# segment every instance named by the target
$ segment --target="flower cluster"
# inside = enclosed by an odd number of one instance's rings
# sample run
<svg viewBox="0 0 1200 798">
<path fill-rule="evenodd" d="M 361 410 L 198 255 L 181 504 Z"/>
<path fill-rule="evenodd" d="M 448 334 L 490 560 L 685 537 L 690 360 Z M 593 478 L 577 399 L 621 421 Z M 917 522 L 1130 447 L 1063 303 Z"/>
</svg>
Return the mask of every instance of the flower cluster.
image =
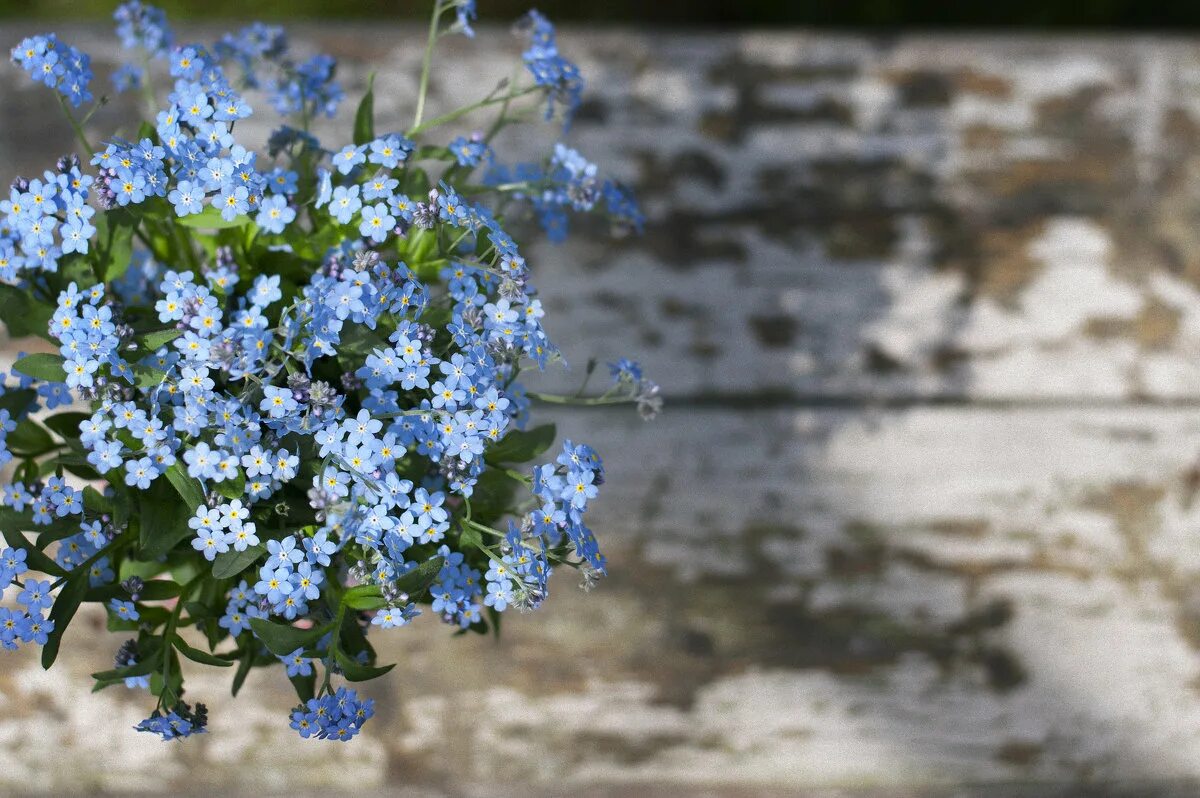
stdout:
<svg viewBox="0 0 1200 798">
<path fill-rule="evenodd" d="M 172 740 L 207 730 L 207 710 L 185 702 L 182 660 L 234 669 L 235 694 L 252 668 L 282 665 L 301 702 L 291 719 L 300 736 L 347 741 L 373 713 L 373 705 L 332 680 L 362 681 L 385 674 L 367 634 L 407 626 L 428 606 L 430 615 L 459 630 L 487 633 L 508 608 L 535 609 L 546 600 L 555 567 L 575 568 L 590 587 L 607 567 L 585 515 L 605 478 L 600 457 L 590 446 L 566 440 L 554 455 L 555 428 L 528 426 L 534 404 L 634 402 L 648 418 L 662 407 L 657 388 L 630 360 L 612 365 L 613 385 L 599 396 L 558 396 L 525 390 L 522 379 L 561 357 L 548 336 L 529 264 L 511 234 L 526 207 L 558 238 L 567 212 L 606 212 L 618 228 L 640 228 L 641 217 L 628 193 L 575 150 L 559 143 L 543 164 L 518 166 L 515 181 L 496 163 L 491 141 L 525 96 L 570 113 L 583 90 L 577 69 L 558 53 L 552 25 L 535 11 L 526 19 L 531 84 L 424 121 L 426 72 L 409 129 L 375 133 L 371 89 L 359 106 L 350 142 L 325 147 L 306 130 L 312 116 L 333 115 L 343 95 L 328 55 L 294 62 L 279 28 L 253 24 L 212 44 L 178 43 L 161 10 L 131 1 L 115 12 L 119 38 L 152 68 L 124 68 L 117 83 L 142 88 L 155 110 L 134 141 L 111 138 L 94 148 L 67 104 L 62 105 L 88 159 L 66 156 L 39 180 L 17 180 L 0 208 L 0 298 L 11 333 L 41 336 L 58 351 L 22 356 L 14 367 L 15 385 L 0 380 L 0 462 L 17 462 L 12 481 L 0 486 L 0 587 L 15 591 L 16 609 L 0 609 L 0 646 L 41 645 L 44 666 L 54 663 L 65 628 L 85 600 L 104 606 L 109 630 L 130 634 L 96 684 L 150 691 L 158 703 L 138 729 Z M 50 37 L 33 37 L 14 51 L 14 60 L 76 104 L 86 101 L 87 58 Z M 296 123 L 275 130 L 263 154 L 235 140 L 235 124 L 251 115 L 255 91 Z M 451 32 L 472 35 L 473 1 L 437 0 L 430 43 Z M 489 132 L 429 142 L 428 132 L 492 105 L 501 109 Z M 163 102 L 154 94 L 154 70 L 172 78 Z M 71 410 L 34 419 L 32 412 L 69 404 Z"/>
<path fill-rule="evenodd" d="M 374 701 L 370 699 L 360 699 L 353 689 L 339 688 L 336 692 L 308 700 L 304 706 L 298 707 L 292 712 L 291 725 L 302 737 L 348 741 L 356 735 L 363 725 L 374 713 Z"/>
<path fill-rule="evenodd" d="M 20 65 L 33 79 L 55 90 L 60 97 L 70 102 L 75 108 L 93 100 L 88 89 L 93 74 L 90 68 L 90 56 L 61 41 L 53 34 L 28 37 L 11 51 L 12 60 Z"/>
</svg>

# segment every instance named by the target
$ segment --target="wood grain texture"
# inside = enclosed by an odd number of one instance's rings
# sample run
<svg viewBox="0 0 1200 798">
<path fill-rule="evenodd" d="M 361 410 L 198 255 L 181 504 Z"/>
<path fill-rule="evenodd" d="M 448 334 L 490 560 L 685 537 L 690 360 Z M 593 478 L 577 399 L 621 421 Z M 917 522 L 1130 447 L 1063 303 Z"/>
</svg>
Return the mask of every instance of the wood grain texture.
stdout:
<svg viewBox="0 0 1200 798">
<path fill-rule="evenodd" d="M 117 643 L 94 613 L 75 622 L 57 670 L 44 674 L 26 652 L 6 657 L 0 672 L 0 792 L 152 791 L 165 780 L 181 791 L 306 794 L 360 780 L 365 794 L 654 796 L 1193 795 L 1200 775 L 1200 510 L 1194 500 L 1200 481 L 1200 257 L 1196 231 L 1200 46 L 1171 40 L 702 34 L 566 31 L 562 41 L 592 78 L 571 142 L 638 188 L 651 218 L 644 238 L 529 248 L 553 334 L 575 369 L 540 377 L 538 387 L 574 386 L 587 359 L 638 355 L 674 402 L 653 426 L 623 412 L 549 411 L 572 438 L 594 443 L 609 466 L 594 525 L 610 555 L 613 576 L 588 596 L 560 573 L 544 610 L 508 619 L 502 640 L 454 639 L 430 620 L 387 637 L 381 648 L 399 667 L 370 688 L 381 712 L 353 746 L 300 742 L 283 722 L 291 688 L 256 673 L 236 703 L 228 700 L 225 674 L 199 674 L 189 689 L 212 706 L 212 735 L 166 746 L 126 731 L 146 710 L 136 692 L 87 693 L 86 673 L 106 667 Z M 333 27 L 299 29 L 304 44 L 336 53 L 351 88 L 374 67 L 381 130 L 406 124 L 420 53 L 398 30 Z M 47 127 L 45 95 L 13 79 L 0 85 L 6 107 L 22 109 L 0 124 L 0 155 L 30 174 L 70 142 Z M 457 71 L 434 79 L 434 110 L 474 97 L 517 48 L 499 29 L 446 42 Z M 62 35 L 110 64 L 99 30 L 62 29 Z M 348 123 L 317 130 L 330 145 L 348 135 Z M 98 125 L 119 125 L 120 101 L 98 115 Z M 48 745 L 72 764 L 46 771 Z M 532 155 L 535 140 L 507 142 Z"/>
</svg>

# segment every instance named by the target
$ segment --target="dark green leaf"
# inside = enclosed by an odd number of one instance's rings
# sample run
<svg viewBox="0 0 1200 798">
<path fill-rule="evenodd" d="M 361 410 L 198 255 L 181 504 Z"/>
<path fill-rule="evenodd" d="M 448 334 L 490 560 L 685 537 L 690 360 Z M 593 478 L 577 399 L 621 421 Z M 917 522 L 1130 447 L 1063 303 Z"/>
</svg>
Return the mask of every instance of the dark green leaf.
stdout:
<svg viewBox="0 0 1200 798">
<path fill-rule="evenodd" d="M 14 453 L 24 456 L 35 457 L 46 453 L 55 448 L 54 440 L 48 431 L 31 418 L 26 418 L 17 424 L 16 429 L 9 433 L 6 440 L 8 446 Z"/>
<path fill-rule="evenodd" d="M 193 533 L 187 523 L 203 500 L 196 504 L 191 504 L 192 499 L 179 500 L 186 490 L 190 495 L 191 487 L 186 485 L 182 490 L 159 479 L 152 482 L 149 489 L 136 493 L 140 513 L 135 519 L 140 526 L 139 546 L 141 559 L 154 560 L 168 553 L 179 542 Z M 191 479 L 181 473 L 175 472 L 183 479 Z M 172 473 L 170 468 L 167 473 L 169 479 Z M 199 491 L 198 483 L 194 488 Z"/>
<path fill-rule="evenodd" d="M 213 562 L 212 572 L 215 577 L 220 579 L 234 577 L 252 565 L 266 553 L 266 548 L 262 545 L 248 547 L 243 551 L 239 552 L 231 550 L 217 555 Z"/>
<path fill-rule="evenodd" d="M 12 337 L 17 338 L 36 335 L 49 340 L 49 327 L 55 308 L 48 304 L 34 299 L 25 290 L 6 284 L 0 284 L 0 307 L 4 308 L 3 321 Z"/>
<path fill-rule="evenodd" d="M 234 478 L 213 483 L 213 489 L 219 494 L 229 499 L 238 499 L 243 497 L 245 493 L 245 478 L 242 471 L 239 467 Z"/>
<path fill-rule="evenodd" d="M 90 418 L 89 414 L 73 411 L 67 411 L 44 418 L 41 422 L 49 429 L 64 438 L 77 438 L 80 433 L 80 424 Z"/>
<path fill-rule="evenodd" d="M 179 596 L 181 588 L 179 584 L 171 580 L 161 579 L 151 579 L 145 583 L 137 598 L 138 602 L 167 600 Z M 113 598 L 117 598 L 121 600 L 131 600 L 129 593 L 119 584 L 113 584 L 90 588 L 87 592 L 86 601 L 107 601 Z"/>
<path fill-rule="evenodd" d="M 464 525 L 461 529 L 460 540 L 458 548 L 461 550 L 465 550 L 469 548 L 477 548 L 483 545 L 482 535 L 478 530 L 472 527 Z"/>
<path fill-rule="evenodd" d="M 420 564 L 416 568 L 396 579 L 395 586 L 401 591 L 408 594 L 411 599 L 415 599 L 428 589 L 437 579 L 439 573 L 445 563 L 444 557 L 437 556 Z"/>
<path fill-rule="evenodd" d="M 157 654 L 134 665 L 91 674 L 92 678 L 100 681 L 123 680 L 127 678 L 146 675 L 157 669 L 161 662 L 161 657 Z"/>
<path fill-rule="evenodd" d="M 490 468 L 485 470 L 478 480 L 471 498 L 471 504 L 474 519 L 484 524 L 491 524 L 505 514 L 512 505 L 513 495 L 523 484 L 496 468 Z"/>
<path fill-rule="evenodd" d="M 300 701 L 306 702 L 314 697 L 315 693 L 315 668 L 308 676 L 300 676 L 300 675 L 289 677 L 289 679 L 293 685 L 298 697 Z"/>
<path fill-rule="evenodd" d="M 258 647 L 257 643 L 251 641 L 242 653 L 236 673 L 232 682 L 231 691 L 233 696 L 236 697 L 250 671 L 253 666 L 255 657 L 255 651 Z"/>
<path fill-rule="evenodd" d="M 108 243 L 103 256 L 106 262 L 103 272 L 105 282 L 119 279 L 127 271 L 132 259 L 132 241 L 134 233 L 134 226 L 126 224 L 117 224 L 110 227 Z"/>
<path fill-rule="evenodd" d="M 486 450 L 485 459 L 490 463 L 516 462 L 521 463 L 530 461 L 546 451 L 553 443 L 556 437 L 556 425 L 546 424 L 527 431 L 513 430 Z"/>
<path fill-rule="evenodd" d="M 377 667 L 361 664 L 352 659 L 339 648 L 335 652 L 336 659 L 346 679 L 350 681 L 367 681 L 384 675 L 393 668 L 394 664 L 381 667 Z"/>
<path fill-rule="evenodd" d="M 57 657 L 62 637 L 76 612 L 88 589 L 88 580 L 85 573 L 78 573 L 66 581 L 56 598 L 49 614 L 49 618 L 54 624 L 54 629 L 49 633 L 47 641 L 42 650 L 41 663 L 44 669 L 49 669 Z"/>
<path fill-rule="evenodd" d="M 378 610 L 388 605 L 383 597 L 380 588 L 376 585 L 358 585 L 349 589 L 343 594 L 342 603 L 353 610 Z"/>
<path fill-rule="evenodd" d="M 200 213 L 177 218 L 173 222 L 185 227 L 209 230 L 220 230 L 245 226 L 252 221 L 246 216 L 237 216 L 231 222 L 224 219 L 216 208 L 209 207 Z"/>
<path fill-rule="evenodd" d="M 160 369 L 144 364 L 133 364 L 132 367 L 135 377 L 135 384 L 140 387 L 158 387 L 166 377 L 166 373 Z"/>
<path fill-rule="evenodd" d="M 188 475 L 178 461 L 165 471 L 167 478 L 188 506 L 189 514 L 193 514 L 198 507 L 205 504 L 205 495 L 200 482 L 195 478 Z"/>
<path fill-rule="evenodd" d="M 66 374 L 63 368 L 64 358 L 59 355 L 44 353 L 38 353 L 25 356 L 14 363 L 13 370 L 37 379 L 50 382 L 65 382 Z"/>
<path fill-rule="evenodd" d="M 283 657 L 299 649 L 311 648 L 328 630 L 327 626 L 315 626 L 309 629 L 304 629 L 277 623 L 261 618 L 250 618 L 250 625 L 253 632 L 272 653 Z"/>
<path fill-rule="evenodd" d="M 10 389 L 0 396 L 0 409 L 8 411 L 13 419 L 17 419 L 26 412 L 37 397 L 36 391 L 31 388 L 28 389 Z"/>
<path fill-rule="evenodd" d="M 175 328 L 166 328 L 168 329 L 157 330 L 144 333 L 136 337 L 135 340 L 140 350 L 151 352 L 157 351 L 161 347 L 169 343 L 182 335 L 182 331 Z"/>
<path fill-rule="evenodd" d="M 495 638 L 499 639 L 501 628 L 502 613 L 496 611 L 494 607 L 486 607 Z"/>
<path fill-rule="evenodd" d="M 359 104 L 355 117 L 353 131 L 353 141 L 355 145 L 362 145 L 374 139 L 373 102 L 374 98 L 373 91 L 373 84 L 375 75 L 372 71 L 369 77 L 367 90 Z"/>
<path fill-rule="evenodd" d="M 228 667 L 232 665 L 232 660 L 225 659 L 187 644 L 180 635 L 176 634 L 172 638 L 172 642 L 175 648 L 187 658 L 199 663 L 220 667 Z"/>
<path fill-rule="evenodd" d="M 23 530 L 36 528 L 25 514 L 18 513 L 10 508 L 0 508 L 0 532 L 10 547 L 23 549 L 27 554 L 26 560 L 28 567 L 46 574 L 58 577 L 64 576 L 68 573 L 39 549 L 24 536 Z"/>
</svg>

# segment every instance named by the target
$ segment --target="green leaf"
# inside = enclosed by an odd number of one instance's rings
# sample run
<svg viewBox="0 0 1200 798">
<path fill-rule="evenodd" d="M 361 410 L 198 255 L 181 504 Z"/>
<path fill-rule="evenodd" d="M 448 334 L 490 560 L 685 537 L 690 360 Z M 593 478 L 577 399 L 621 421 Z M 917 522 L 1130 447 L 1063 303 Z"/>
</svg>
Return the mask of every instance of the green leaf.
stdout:
<svg viewBox="0 0 1200 798">
<path fill-rule="evenodd" d="M 134 373 L 136 385 L 140 387 L 156 387 L 162 383 L 166 376 L 165 372 L 157 368 L 143 364 L 133 364 L 132 369 Z"/>
<path fill-rule="evenodd" d="M 343 594 L 342 603 L 349 608 L 356 610 L 378 610 L 388 605 L 383 597 L 380 588 L 376 585 L 356 585 L 349 589 Z"/>
<path fill-rule="evenodd" d="M 136 336 L 135 340 L 139 348 L 151 352 L 157 351 L 161 347 L 174 340 L 183 334 L 181 330 L 174 328 L 167 328 L 152 331 Z"/>
<path fill-rule="evenodd" d="M 350 681 L 367 681 L 384 675 L 394 668 L 394 663 L 386 666 L 378 667 L 363 665 L 352 659 L 338 647 L 335 651 L 335 656 L 345 678 Z"/>
<path fill-rule="evenodd" d="M 61 589 L 50 611 L 49 618 L 54 624 L 54 629 L 49 633 L 47 641 L 42 650 L 41 663 L 44 669 L 49 669 L 57 657 L 62 637 L 70 623 L 85 595 L 88 588 L 87 574 L 81 572 L 68 579 Z"/>
<path fill-rule="evenodd" d="M 278 624 L 262 618 L 250 618 L 250 626 L 255 635 L 274 655 L 285 656 L 299 649 L 311 648 L 328 630 L 328 625 L 316 626 L 309 629 L 302 629 L 288 625 Z"/>
<path fill-rule="evenodd" d="M 504 515 L 512 505 L 513 496 L 519 488 L 523 487 L 522 483 L 497 468 L 487 468 L 479 478 L 473 492 L 471 499 L 473 519 L 487 525 L 492 523 Z"/>
<path fill-rule="evenodd" d="M 182 540 L 192 534 L 188 521 L 203 501 L 203 496 L 196 481 L 177 471 L 172 480 L 172 470 L 177 468 L 177 464 L 166 472 L 170 482 L 181 481 L 174 487 L 161 480 L 154 480 L 147 491 L 136 492 L 140 513 L 135 519 L 140 526 L 140 559 L 154 560 L 168 553 Z M 192 505 L 193 491 L 199 494 L 200 501 Z"/>
<path fill-rule="evenodd" d="M 130 666 L 91 674 L 92 678 L 101 681 L 123 680 L 130 677 L 147 675 L 159 668 L 161 656 L 153 656 L 132 666 Z"/>
<path fill-rule="evenodd" d="M 29 388 L 27 389 L 7 390 L 0 398 L 0 409 L 8 410 L 13 419 L 18 418 L 27 411 L 36 398 L 36 389 Z"/>
<path fill-rule="evenodd" d="M 252 565 L 267 552 L 263 545 L 256 545 L 247 548 L 243 551 L 239 552 L 231 550 L 217 555 L 213 562 L 212 570 L 213 576 L 220 579 L 234 577 Z"/>
<path fill-rule="evenodd" d="M 228 499 L 238 499 L 243 497 L 245 493 L 245 478 L 242 471 L 239 467 L 236 471 L 236 477 L 213 483 L 213 490 Z"/>
<path fill-rule="evenodd" d="M 198 507 L 205 504 L 205 495 L 200 482 L 195 478 L 185 473 L 177 460 L 166 472 L 166 477 L 186 503 L 189 510 L 189 515 L 194 513 Z"/>
<path fill-rule="evenodd" d="M 53 306 L 35 299 L 26 290 L 7 284 L 0 284 L 0 307 L 4 308 L 3 321 L 12 337 L 17 338 L 36 335 L 49 340 L 49 326 L 55 310 Z"/>
<path fill-rule="evenodd" d="M 355 117 L 353 131 L 353 141 L 355 145 L 363 145 L 375 138 L 373 114 L 374 106 L 373 84 L 375 76 L 373 71 L 369 77 L 367 90 L 359 104 Z"/>
<path fill-rule="evenodd" d="M 172 643 L 177 650 L 187 658 L 199 663 L 220 667 L 228 667 L 233 664 L 231 660 L 225 659 L 192 646 L 186 643 L 179 634 L 172 635 Z"/>
<path fill-rule="evenodd" d="M 84 487 L 83 491 L 84 503 L 84 508 L 93 511 L 98 510 L 105 513 L 114 513 L 114 507 L 113 500 L 101 493 L 93 487 L 89 485 Z"/>
<path fill-rule="evenodd" d="M 494 607 L 486 607 L 493 632 L 495 638 L 499 640 L 501 628 L 502 613 L 498 612 Z"/>
<path fill-rule="evenodd" d="M 461 528 L 458 549 L 465 550 L 469 547 L 472 548 L 477 548 L 483 545 L 483 541 L 481 532 L 475 528 L 464 524 Z"/>
<path fill-rule="evenodd" d="M 404 243 L 405 251 L 403 255 L 404 261 L 412 267 L 434 258 L 437 252 L 437 232 L 432 230 L 416 227 L 410 231 Z"/>
<path fill-rule="evenodd" d="M 315 669 L 306 676 L 300 676 L 300 675 L 289 677 L 289 679 L 293 685 L 298 697 L 301 702 L 306 702 L 314 697 L 315 693 Z"/>
<path fill-rule="evenodd" d="M 172 580 L 160 579 L 152 579 L 146 582 L 139 594 L 138 602 L 167 600 L 179 596 L 181 591 L 180 585 Z M 113 598 L 118 598 L 122 600 L 129 600 L 129 593 L 119 584 L 113 584 L 90 588 L 87 592 L 85 600 L 90 601 L 107 601 Z"/>
<path fill-rule="evenodd" d="M 176 218 L 173 222 L 185 227 L 209 230 L 220 230 L 241 227 L 249 224 L 251 220 L 248 216 L 239 216 L 230 221 L 225 220 L 216 208 L 209 207 L 200 213 Z"/>
<path fill-rule="evenodd" d="M 256 643 L 252 643 L 247 645 L 241 656 L 239 663 L 238 668 L 232 681 L 231 691 L 233 696 L 236 697 L 250 671 L 253 666 L 255 657 L 255 652 L 258 647 Z"/>
<path fill-rule="evenodd" d="M 182 673 L 177 656 L 174 651 L 169 651 L 166 656 L 170 657 L 171 666 L 168 681 L 164 683 L 161 671 L 152 672 L 150 680 L 150 690 L 153 695 L 163 697 L 169 695 L 168 702 L 173 703 L 182 694 Z"/>
<path fill-rule="evenodd" d="M 66 411 L 42 419 L 42 423 L 53 432 L 67 439 L 76 438 L 80 435 L 80 424 L 90 418 L 90 414 L 74 411 Z"/>
<path fill-rule="evenodd" d="M 64 358 L 59 355 L 44 353 L 38 353 L 25 356 L 14 363 L 13 370 L 37 379 L 50 382 L 65 382 L 66 374 L 63 367 Z"/>
<path fill-rule="evenodd" d="M 409 595 L 410 599 L 414 599 L 427 590 L 429 586 L 435 582 L 445 563 L 444 557 L 437 556 L 420 564 L 414 569 L 398 578 L 395 582 L 396 588 Z"/>
<path fill-rule="evenodd" d="M 30 518 L 9 508 L 0 508 L 0 533 L 10 547 L 24 550 L 27 554 L 26 561 L 28 567 L 46 574 L 57 577 L 67 576 L 67 572 L 25 537 L 23 531 L 34 527 Z"/>
<path fill-rule="evenodd" d="M 117 280 L 127 271 L 132 259 L 132 241 L 134 233 L 134 226 L 127 224 L 113 224 L 109 230 L 108 243 L 103 256 L 106 262 L 103 272 L 105 282 Z"/>
<path fill-rule="evenodd" d="M 55 448 L 55 443 L 51 435 L 44 428 L 31 418 L 26 418 L 17 424 L 16 428 L 8 434 L 6 441 L 9 448 L 19 455 L 34 457 L 44 454 Z"/>
<path fill-rule="evenodd" d="M 53 519 L 49 525 L 40 525 L 31 528 L 37 529 L 36 546 L 43 550 L 49 543 L 67 538 L 80 532 L 80 519 L 76 516 L 69 516 Z"/>
<path fill-rule="evenodd" d="M 553 443 L 557 435 L 555 424 L 546 424 L 527 431 L 515 430 L 511 431 L 500 440 L 485 451 L 485 460 L 490 463 L 516 462 L 520 463 L 530 461 L 546 451 Z"/>
</svg>

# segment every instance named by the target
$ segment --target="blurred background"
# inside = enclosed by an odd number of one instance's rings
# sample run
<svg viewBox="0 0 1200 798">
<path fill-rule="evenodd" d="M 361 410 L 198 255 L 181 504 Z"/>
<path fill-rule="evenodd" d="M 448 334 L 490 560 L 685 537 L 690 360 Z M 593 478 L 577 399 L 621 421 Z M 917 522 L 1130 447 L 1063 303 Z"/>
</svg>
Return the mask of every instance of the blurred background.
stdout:
<svg viewBox="0 0 1200 798">
<path fill-rule="evenodd" d="M 546 377 L 539 387 L 575 385 L 588 358 L 638 357 L 669 398 L 664 416 L 646 425 L 631 411 L 547 411 L 563 432 L 597 446 L 609 470 L 593 524 L 610 557 L 612 575 L 588 596 L 560 573 L 542 611 L 508 617 L 500 641 L 455 637 L 429 620 L 390 636 L 382 652 L 399 667 L 368 687 L 381 712 L 349 746 L 300 741 L 285 725 L 293 694 L 280 674 L 256 674 L 232 703 L 226 674 L 189 674 L 189 692 L 211 706 L 211 735 L 169 746 L 130 731 L 148 703 L 133 691 L 89 695 L 88 673 L 108 666 L 117 643 L 95 614 L 73 624 L 58 667 L 46 674 L 26 652 L 0 659 L 0 793 L 116 793 L 327 794 L 442 796 L 922 796 L 1193 795 L 1200 791 L 1200 548 L 1200 39 L 1200 6 L 1125 2 L 969 4 L 950 3 L 614 2 L 539 4 L 564 20 L 559 46 L 582 65 L 590 87 L 567 141 L 638 190 L 649 218 L 644 237 L 612 241 L 585 226 L 570 244 L 525 246 L 548 311 L 547 327 L 574 367 Z M 376 69 L 378 129 L 402 129 L 410 118 L 422 48 L 421 23 L 383 2 L 214 3 L 171 3 L 180 39 L 211 41 L 225 28 L 211 17 L 288 19 L 296 48 L 335 54 L 349 98 L 341 120 L 317 130 L 325 144 L 341 146 L 367 73 Z M 446 38 L 432 82 L 434 111 L 475 99 L 508 72 L 521 46 L 506 30 L 524 4 L 481 0 L 478 38 Z M 0 160 L 7 175 L 40 171 L 72 143 L 47 94 L 9 66 L 1 82 Z M 48 29 L 93 55 L 100 83 L 117 62 L 106 2 L 0 2 L 0 40 Z M 509 155 L 535 155 L 555 140 L 549 127 L 499 143 Z M 95 117 L 96 135 L 128 126 L 131 105 L 118 101 Z M 247 134 L 264 139 L 273 121 L 262 102 Z"/>
</svg>

